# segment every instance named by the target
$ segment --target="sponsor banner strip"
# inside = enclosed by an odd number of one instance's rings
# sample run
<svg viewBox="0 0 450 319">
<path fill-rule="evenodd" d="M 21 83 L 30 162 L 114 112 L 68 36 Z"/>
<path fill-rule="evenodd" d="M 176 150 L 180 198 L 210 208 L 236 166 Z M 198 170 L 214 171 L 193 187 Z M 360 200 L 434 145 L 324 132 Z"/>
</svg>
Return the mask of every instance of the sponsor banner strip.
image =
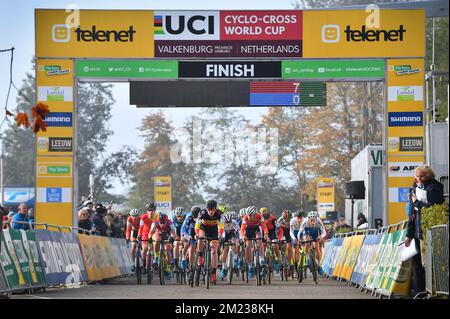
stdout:
<svg viewBox="0 0 450 319">
<path fill-rule="evenodd" d="M 292 78 L 298 79 L 305 78 L 381 78 L 385 76 L 385 65 L 384 60 L 317 60 L 306 60 L 302 61 L 282 61 L 282 77 L 287 79 Z"/>
</svg>

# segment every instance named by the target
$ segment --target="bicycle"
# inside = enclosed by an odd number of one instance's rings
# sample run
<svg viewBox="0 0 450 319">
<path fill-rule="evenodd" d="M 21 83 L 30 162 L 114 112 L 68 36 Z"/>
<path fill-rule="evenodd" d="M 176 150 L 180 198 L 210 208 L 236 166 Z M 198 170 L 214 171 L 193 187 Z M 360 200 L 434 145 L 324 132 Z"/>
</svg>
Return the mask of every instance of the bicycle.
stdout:
<svg viewBox="0 0 450 319">
<path fill-rule="evenodd" d="M 137 284 L 140 285 L 142 284 L 142 278 L 141 259 L 142 257 L 141 252 L 142 248 L 141 246 L 141 242 L 138 240 L 134 240 L 136 241 L 131 241 L 136 243 L 135 258 L 135 271 L 137 279 Z"/>
<path fill-rule="evenodd" d="M 151 284 L 153 279 L 153 270 L 152 265 L 154 256 L 153 253 L 152 245 L 149 244 L 146 256 L 146 261 L 147 279 L 147 284 Z"/>
<path fill-rule="evenodd" d="M 212 270 L 211 267 L 211 247 L 210 242 L 214 240 L 214 242 L 218 240 L 215 238 L 203 237 L 199 237 L 198 240 L 206 240 L 204 251 L 204 260 L 202 265 L 200 267 L 198 264 L 199 253 L 197 251 L 195 261 L 196 266 L 195 275 L 195 284 L 198 288 L 200 281 L 200 276 L 203 275 L 203 281 L 206 285 L 206 288 L 209 289 L 211 281 Z"/>
<path fill-rule="evenodd" d="M 160 285 L 164 285 L 165 283 L 165 271 L 167 267 L 167 262 L 166 257 L 167 259 L 167 253 L 165 249 L 165 244 L 170 243 L 170 241 L 168 240 L 158 240 L 156 242 L 158 246 L 159 250 L 158 269 L 158 273 L 160 281 Z"/>
<path fill-rule="evenodd" d="M 227 280 L 228 284 L 231 284 L 233 277 L 233 273 L 235 272 L 234 263 L 234 253 L 232 247 L 235 245 L 231 242 L 225 242 L 224 241 L 223 246 L 229 246 L 229 248 L 226 261 L 227 269 Z"/>
<path fill-rule="evenodd" d="M 290 267 L 289 269 L 289 264 L 287 260 L 286 254 L 286 240 L 281 240 L 279 241 L 280 247 L 279 246 L 281 256 L 280 265 L 280 272 L 281 280 L 283 281 L 287 281 L 288 279 L 289 273 Z"/>
<path fill-rule="evenodd" d="M 318 284 L 318 265 L 316 259 L 316 255 L 314 247 L 310 247 L 309 262 L 310 260 L 309 268 L 312 274 L 314 283 L 317 284 Z M 312 240 L 302 241 L 302 244 L 306 244 L 311 243 L 318 241 L 318 239 L 314 239 L 316 240 Z"/>
<path fill-rule="evenodd" d="M 245 245 L 244 241 L 240 240 L 240 256 L 239 256 L 241 268 L 241 273 L 242 281 L 245 281 L 247 284 L 248 282 L 248 266 L 247 261 L 245 255 Z"/>
<path fill-rule="evenodd" d="M 254 238 L 250 241 L 252 241 L 253 255 L 253 261 L 255 265 L 256 277 L 257 284 L 259 287 L 262 283 L 264 275 L 264 266 L 261 266 L 260 261 L 260 255 L 259 246 L 257 242 L 259 240 L 264 240 L 264 238 Z M 265 283 L 265 277 L 264 279 L 264 285 Z"/>
<path fill-rule="evenodd" d="M 173 272 L 174 272 L 176 277 L 177 283 L 181 284 L 185 284 L 187 283 L 186 276 L 186 271 L 182 266 L 182 261 L 183 259 L 181 258 L 183 254 L 184 246 L 184 241 L 180 241 L 179 248 L 179 254 L 180 258 L 178 260 L 178 264 L 174 266 L 176 266 L 176 267 Z"/>
<path fill-rule="evenodd" d="M 271 284 L 272 277 L 274 272 L 274 268 L 275 252 L 273 246 L 277 242 L 269 241 L 265 244 L 267 244 L 266 253 L 266 261 L 267 267 L 266 272 L 266 276 L 269 284 Z"/>
<path fill-rule="evenodd" d="M 298 278 L 300 284 L 303 280 L 303 279 L 307 279 L 307 275 L 306 258 L 306 250 L 304 246 L 302 244 L 299 251 L 300 253 L 299 264 L 297 268 L 298 274 Z"/>
</svg>

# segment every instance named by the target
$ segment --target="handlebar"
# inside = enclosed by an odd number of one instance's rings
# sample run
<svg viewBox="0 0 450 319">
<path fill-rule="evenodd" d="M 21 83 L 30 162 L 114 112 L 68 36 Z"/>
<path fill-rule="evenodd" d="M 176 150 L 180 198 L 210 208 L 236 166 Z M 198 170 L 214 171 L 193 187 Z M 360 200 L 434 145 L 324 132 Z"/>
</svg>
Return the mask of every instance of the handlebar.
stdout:
<svg viewBox="0 0 450 319">
<path fill-rule="evenodd" d="M 301 245 L 313 242 L 315 242 L 319 241 L 319 238 L 318 238 L 314 240 L 301 241 L 300 239 L 299 243 L 303 244 Z"/>
</svg>

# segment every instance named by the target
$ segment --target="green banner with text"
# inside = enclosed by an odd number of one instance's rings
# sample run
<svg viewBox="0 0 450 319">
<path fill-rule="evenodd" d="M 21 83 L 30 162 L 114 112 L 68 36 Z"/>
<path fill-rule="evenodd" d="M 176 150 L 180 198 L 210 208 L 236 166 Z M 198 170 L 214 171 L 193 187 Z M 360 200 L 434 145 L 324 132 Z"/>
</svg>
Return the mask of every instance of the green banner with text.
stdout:
<svg viewBox="0 0 450 319">
<path fill-rule="evenodd" d="M 282 61 L 282 79 L 298 79 L 311 78 L 315 79 L 324 78 L 344 79 L 351 78 L 382 78 L 385 74 L 385 64 L 384 60 L 309 60 L 311 61 L 304 60 L 302 61 Z"/>
<path fill-rule="evenodd" d="M 178 61 L 136 60 L 81 60 L 76 62 L 76 74 L 78 77 L 101 78 L 147 78 L 170 79 L 178 79 Z"/>
</svg>

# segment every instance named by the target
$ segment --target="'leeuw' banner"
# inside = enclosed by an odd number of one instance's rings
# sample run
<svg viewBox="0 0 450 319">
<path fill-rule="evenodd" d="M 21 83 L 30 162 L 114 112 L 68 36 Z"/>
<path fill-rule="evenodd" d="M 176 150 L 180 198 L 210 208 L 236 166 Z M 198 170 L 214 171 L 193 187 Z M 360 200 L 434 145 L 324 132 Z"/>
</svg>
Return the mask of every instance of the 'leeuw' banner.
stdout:
<svg viewBox="0 0 450 319">
<path fill-rule="evenodd" d="M 16 253 L 13 241 L 11 237 L 10 230 L 3 230 L 3 233 L 1 245 L 1 262 L 5 278 L 7 282 L 10 289 L 17 289 L 28 288 L 29 286 L 25 280 L 20 264 L 19 259 Z"/>
</svg>

